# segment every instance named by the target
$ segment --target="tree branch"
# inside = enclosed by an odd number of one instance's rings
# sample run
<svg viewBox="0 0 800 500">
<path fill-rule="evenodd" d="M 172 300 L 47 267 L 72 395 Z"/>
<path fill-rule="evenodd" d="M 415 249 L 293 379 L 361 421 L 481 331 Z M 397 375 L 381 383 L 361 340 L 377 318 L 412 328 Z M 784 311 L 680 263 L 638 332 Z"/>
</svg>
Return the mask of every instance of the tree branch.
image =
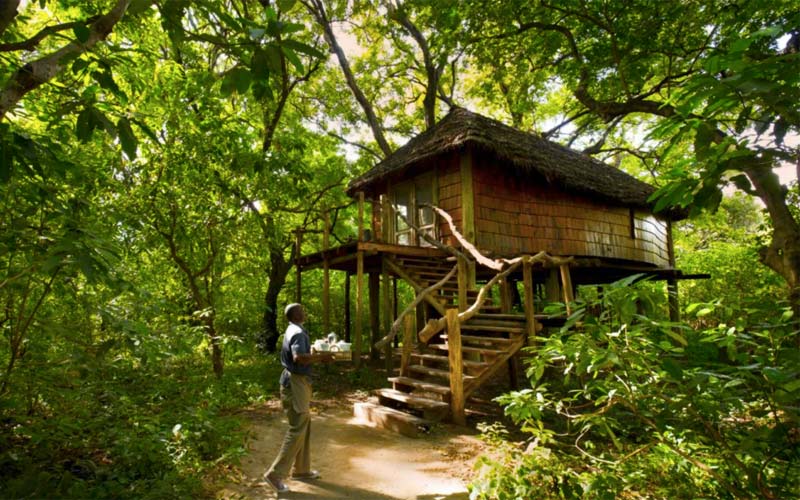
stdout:
<svg viewBox="0 0 800 500">
<path fill-rule="evenodd" d="M 73 28 L 77 26 L 84 26 L 97 20 L 99 16 L 94 16 L 84 21 L 79 21 L 66 23 L 45 27 L 38 32 L 32 37 L 24 41 L 0 44 L 0 52 L 25 51 L 33 51 L 44 38 L 53 34 Z"/>
<path fill-rule="evenodd" d="M 337 57 L 346 81 L 357 101 L 365 113 L 367 122 L 379 147 L 385 156 L 392 154 L 392 149 L 385 137 L 382 126 L 375 112 L 373 107 L 359 87 L 342 47 L 338 43 L 331 24 L 321 0 L 307 0 L 302 2 L 323 29 L 324 36 L 330 47 Z"/>
<path fill-rule="evenodd" d="M 113 8 L 107 13 L 97 19 L 90 27 L 89 36 L 85 43 L 74 41 L 54 52 L 29 63 L 18 70 L 13 74 L 0 93 L 0 122 L 4 119 L 5 115 L 27 94 L 53 78 L 62 71 L 64 61 L 73 56 L 79 55 L 89 50 L 100 41 L 105 39 L 110 33 L 116 24 L 122 19 L 132 0 L 118 0 Z M 4 28 L 0 23 L 0 30 Z"/>
</svg>

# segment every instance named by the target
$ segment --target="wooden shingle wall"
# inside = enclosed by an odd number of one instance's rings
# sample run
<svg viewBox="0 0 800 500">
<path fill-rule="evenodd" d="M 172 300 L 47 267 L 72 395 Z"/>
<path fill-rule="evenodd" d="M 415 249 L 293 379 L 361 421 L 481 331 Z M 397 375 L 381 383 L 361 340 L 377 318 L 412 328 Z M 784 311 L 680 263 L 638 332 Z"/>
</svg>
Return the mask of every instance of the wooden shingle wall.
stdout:
<svg viewBox="0 0 800 500">
<path fill-rule="evenodd" d="M 473 174 L 475 197 L 475 224 L 478 248 L 500 255 L 518 255 L 522 253 L 535 253 L 543 250 L 555 255 L 591 256 L 623 259 L 669 267 L 667 223 L 642 209 L 632 210 L 626 207 L 617 207 L 579 195 L 566 193 L 558 188 L 543 181 L 538 183 L 513 176 L 507 168 L 496 168 L 497 161 L 476 155 Z"/>
<path fill-rule="evenodd" d="M 438 204 L 440 208 L 448 212 L 453 219 L 457 227 L 461 227 L 462 218 L 461 203 L 461 191 L 462 193 L 460 170 L 460 155 L 456 152 L 452 152 L 441 156 L 436 159 L 438 178 Z M 444 221 L 440 221 L 439 230 L 440 240 L 446 244 L 457 247 L 457 243 L 448 226 Z"/>
</svg>

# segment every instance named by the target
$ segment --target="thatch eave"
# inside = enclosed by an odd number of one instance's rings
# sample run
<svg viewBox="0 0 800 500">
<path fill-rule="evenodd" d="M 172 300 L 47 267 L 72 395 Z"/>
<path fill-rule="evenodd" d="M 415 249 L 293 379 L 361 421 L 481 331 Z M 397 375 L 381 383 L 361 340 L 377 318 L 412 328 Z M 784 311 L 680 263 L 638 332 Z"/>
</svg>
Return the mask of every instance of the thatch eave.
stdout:
<svg viewBox="0 0 800 500">
<path fill-rule="evenodd" d="M 586 155 L 533 134 L 523 132 L 486 117 L 473 113 L 462 108 L 453 108 L 450 113 L 435 125 L 412 139 L 363 175 L 350 182 L 347 193 L 352 195 L 360 190 L 370 194 L 388 178 L 400 176 L 410 168 L 425 161 L 458 149 L 468 148 L 495 156 L 498 160 L 512 168 L 520 175 L 539 178 L 566 191 L 618 205 L 651 210 L 653 205 L 648 199 L 656 189 L 622 171 Z M 685 217 L 685 212 L 672 210 L 663 214 L 670 219 L 677 220 Z"/>
</svg>

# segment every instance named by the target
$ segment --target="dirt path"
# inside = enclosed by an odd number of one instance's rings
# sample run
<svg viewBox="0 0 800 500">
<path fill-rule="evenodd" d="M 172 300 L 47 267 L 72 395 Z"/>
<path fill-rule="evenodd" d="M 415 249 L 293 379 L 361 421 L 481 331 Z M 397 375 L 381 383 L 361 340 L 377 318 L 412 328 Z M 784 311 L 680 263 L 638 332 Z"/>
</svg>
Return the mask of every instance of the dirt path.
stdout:
<svg viewBox="0 0 800 500">
<path fill-rule="evenodd" d="M 458 500 L 469 499 L 465 481 L 472 474 L 474 461 L 483 445 L 476 437 L 460 434 L 465 430 L 447 426 L 436 428 L 430 435 L 414 440 L 386 430 L 372 428 L 352 417 L 352 401 L 317 403 L 312 410 L 312 466 L 321 472 L 322 478 L 313 482 L 286 481 L 292 491 L 279 495 L 267 486 L 255 484 L 277 454 L 287 425 L 282 413 L 275 403 L 271 403 L 248 414 L 252 438 L 249 442 L 249 452 L 240 465 L 242 475 L 235 484 L 230 484 L 217 494 L 217 498 L 234 499 L 337 499 L 382 500 L 395 499 Z"/>
</svg>

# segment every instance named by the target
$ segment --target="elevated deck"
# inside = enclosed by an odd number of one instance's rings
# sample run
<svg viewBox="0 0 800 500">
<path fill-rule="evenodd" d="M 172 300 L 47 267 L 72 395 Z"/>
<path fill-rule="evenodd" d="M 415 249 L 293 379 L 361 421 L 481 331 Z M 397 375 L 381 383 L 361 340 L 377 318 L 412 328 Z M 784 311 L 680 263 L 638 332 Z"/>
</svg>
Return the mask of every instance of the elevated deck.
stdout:
<svg viewBox="0 0 800 500">
<path fill-rule="evenodd" d="M 368 241 L 353 241 L 345 244 L 302 256 L 296 259 L 295 263 L 300 271 L 304 271 L 323 268 L 326 260 L 330 270 L 343 271 L 352 274 L 357 273 L 357 257 L 359 252 L 363 252 L 364 260 L 364 272 L 382 272 L 382 256 L 403 257 L 421 257 L 427 259 L 439 259 L 443 262 L 455 262 L 452 256 L 443 250 L 431 247 L 410 246 Z M 575 256 L 570 264 L 573 285 L 584 285 L 610 283 L 635 274 L 658 281 L 696 279 L 706 279 L 711 277 L 707 274 L 686 274 L 681 269 L 659 267 L 615 259 Z M 492 276 L 495 272 L 478 267 L 476 271 L 478 279 Z M 512 275 L 512 279 L 521 279 L 521 276 Z"/>
</svg>

